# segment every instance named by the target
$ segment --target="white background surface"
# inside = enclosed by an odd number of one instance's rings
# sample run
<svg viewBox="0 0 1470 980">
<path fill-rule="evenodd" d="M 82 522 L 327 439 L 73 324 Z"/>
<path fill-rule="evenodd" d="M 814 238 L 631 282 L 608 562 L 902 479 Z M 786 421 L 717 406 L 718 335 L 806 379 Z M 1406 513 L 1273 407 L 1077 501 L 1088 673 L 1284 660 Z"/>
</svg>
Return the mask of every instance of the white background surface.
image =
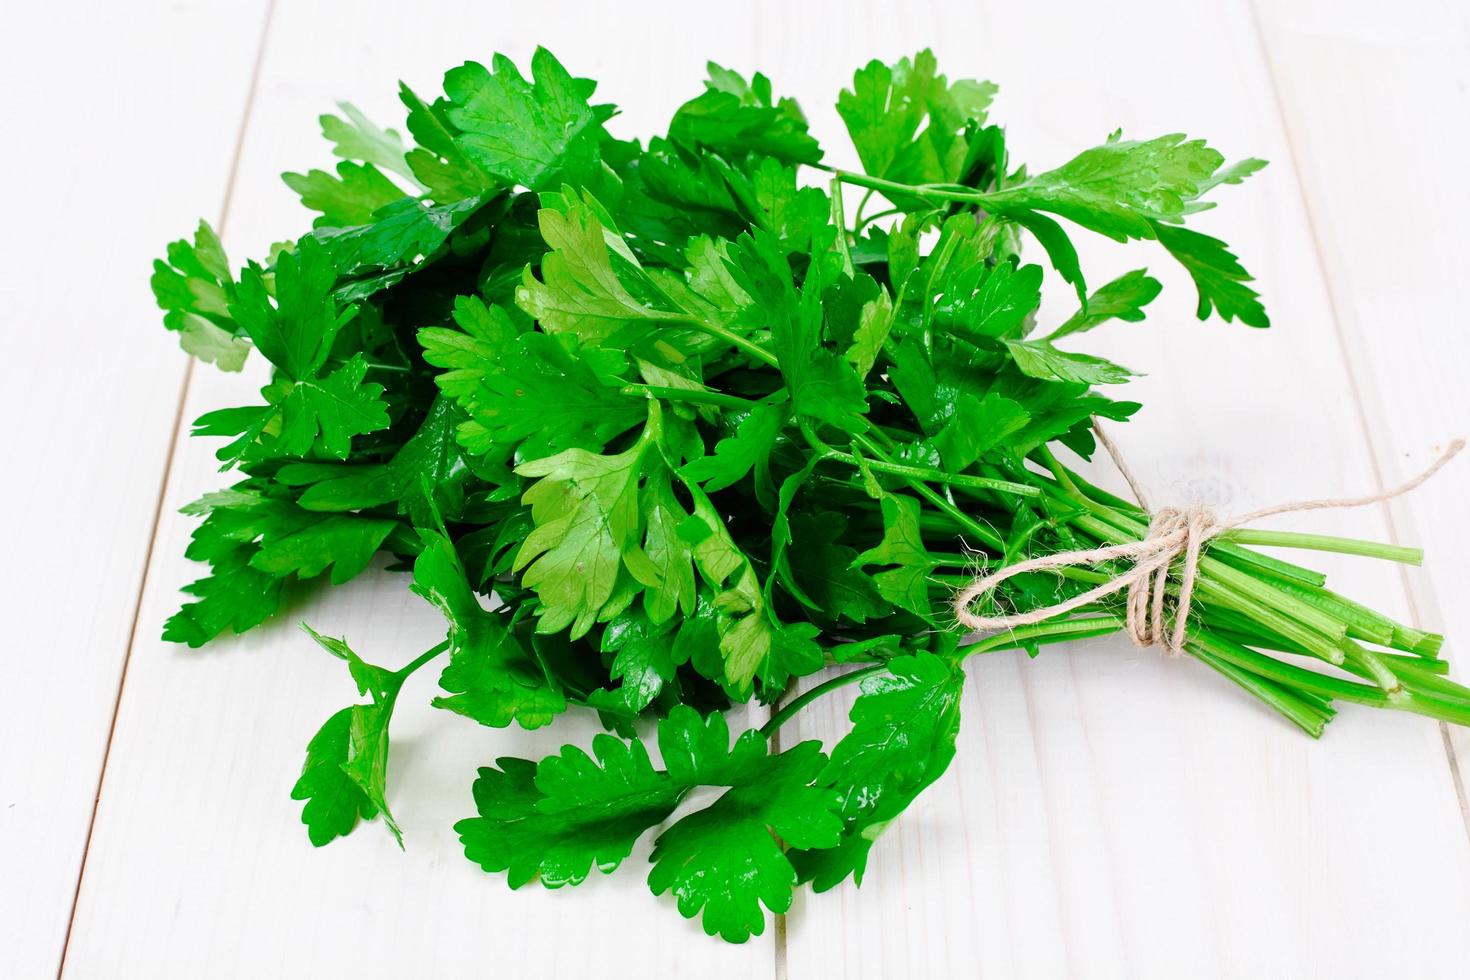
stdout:
<svg viewBox="0 0 1470 980">
<path fill-rule="evenodd" d="M 1453 0 L 1075 2 L 568 4 L 140 0 L 127 4 L 16 4 L 0 37 L 0 181 L 11 191 L 0 249 L 0 396 L 7 558 L 0 569 L 0 973 L 8 977 L 644 977 L 1466 977 L 1470 850 L 1462 775 L 1470 738 L 1423 719 L 1347 707 L 1316 744 L 1201 667 L 1135 651 L 1116 639 L 974 662 L 957 761 L 879 845 L 865 887 L 800 898 L 784 923 L 740 948 L 708 939 L 628 871 L 569 891 L 510 890 L 464 861 L 449 825 L 469 812 L 472 770 L 501 754 L 535 755 L 593 731 L 585 720 L 535 734 L 490 731 L 426 707 L 432 677 L 411 681 L 395 721 L 391 788 L 409 852 L 373 824 L 319 852 L 310 848 L 289 795 L 309 734 L 352 695 L 343 672 L 290 625 L 303 616 L 383 663 L 402 662 L 443 634 L 437 616 L 393 576 L 368 575 L 247 636 L 192 654 L 156 639 L 194 571 L 181 557 L 192 524 L 177 507 L 220 482 L 209 446 L 175 436 L 177 421 L 249 398 L 261 379 L 192 369 L 160 327 L 147 285 L 149 261 L 204 214 L 237 263 L 306 228 L 306 216 L 276 175 L 331 162 L 314 120 L 341 97 L 401 129 L 396 79 L 433 92 L 445 68 L 501 50 L 523 63 L 541 42 L 623 108 L 617 132 L 649 135 L 698 87 L 705 59 L 765 72 L 803 104 L 831 157 L 850 159 L 832 103 L 859 63 L 932 46 L 949 75 L 990 78 L 1002 86 L 994 111 L 1018 158 L 1051 167 L 1118 126 L 1136 137 L 1180 130 L 1273 163 L 1198 224 L 1228 240 L 1258 277 L 1275 325 L 1267 332 L 1193 320 L 1193 290 L 1159 255 L 1148 259 L 1167 287 L 1145 323 L 1101 330 L 1093 347 L 1145 373 L 1133 392 L 1147 407 L 1118 437 L 1156 498 L 1205 498 L 1228 512 L 1297 497 L 1373 491 L 1417 470 L 1452 436 L 1470 431 L 1463 231 L 1470 208 L 1470 11 Z M 1297 527 L 1430 545 L 1422 571 L 1327 556 L 1318 562 L 1340 589 L 1449 635 L 1452 658 L 1469 638 L 1470 466 L 1461 463 L 1410 498 L 1381 509 L 1297 518 Z M 1087 243 L 1091 279 L 1138 265 L 1139 249 Z M 848 705 L 837 697 L 803 721 L 800 736 L 834 739 Z"/>
</svg>

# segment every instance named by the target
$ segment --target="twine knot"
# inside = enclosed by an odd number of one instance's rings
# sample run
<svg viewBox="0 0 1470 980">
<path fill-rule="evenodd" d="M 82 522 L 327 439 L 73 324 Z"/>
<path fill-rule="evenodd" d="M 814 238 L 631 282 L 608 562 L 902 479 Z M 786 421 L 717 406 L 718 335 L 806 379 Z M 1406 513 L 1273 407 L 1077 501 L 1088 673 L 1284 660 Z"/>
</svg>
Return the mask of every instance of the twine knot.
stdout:
<svg viewBox="0 0 1470 980">
<path fill-rule="evenodd" d="M 1162 507 L 1153 513 L 1147 533 L 1141 540 L 1032 558 L 978 577 L 957 592 L 953 607 L 958 622 L 970 631 L 1003 630 L 1041 623 L 1126 589 L 1126 633 L 1138 647 L 1161 646 L 1170 657 L 1178 657 L 1183 651 L 1203 545 L 1218 534 L 1268 516 L 1297 511 L 1359 507 L 1389 500 L 1411 491 L 1429 479 L 1464 447 L 1464 440 L 1457 438 L 1429 468 L 1404 484 L 1384 492 L 1360 498 L 1311 500 L 1275 505 L 1222 521 L 1208 506 Z M 1056 604 L 1022 613 L 986 617 L 975 613 L 972 608 L 976 601 L 992 594 L 1007 578 L 1026 573 L 1097 565 L 1122 561 L 1127 566 L 1111 580 Z M 1141 508 L 1148 511 L 1147 499 L 1114 445 L 1094 419 L 1095 433 L 1132 489 Z M 1177 585 L 1171 590 L 1170 579 L 1177 578 Z"/>
</svg>

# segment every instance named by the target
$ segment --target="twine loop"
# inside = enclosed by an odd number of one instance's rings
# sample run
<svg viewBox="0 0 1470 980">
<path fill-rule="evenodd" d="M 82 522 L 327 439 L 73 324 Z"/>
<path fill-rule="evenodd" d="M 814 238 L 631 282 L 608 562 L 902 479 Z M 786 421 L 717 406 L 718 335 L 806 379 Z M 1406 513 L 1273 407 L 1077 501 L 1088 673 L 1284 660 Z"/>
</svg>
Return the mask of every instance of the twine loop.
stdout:
<svg viewBox="0 0 1470 980">
<path fill-rule="evenodd" d="M 1311 510 L 1360 507 L 1393 499 L 1422 485 L 1465 447 L 1464 439 L 1455 439 L 1441 456 L 1422 473 L 1398 487 L 1362 498 L 1330 498 L 1279 504 L 1222 521 L 1208 506 L 1163 507 L 1153 512 L 1147 533 L 1141 540 L 1089 549 L 1070 551 L 1030 559 L 979 576 L 956 593 L 953 606 L 957 621 L 970 631 L 1005 630 L 1043 622 L 1126 589 L 1126 632 L 1135 645 L 1144 648 L 1160 645 L 1171 658 L 1181 655 L 1203 547 L 1209 540 L 1229 530 L 1278 514 Z M 975 602 L 992 594 L 1006 580 L 1024 573 L 1095 566 L 1123 561 L 1127 567 L 1111 580 L 1056 604 L 1016 614 L 983 616 L 972 611 Z M 1094 419 L 1096 436 L 1128 483 L 1142 509 L 1149 510 L 1146 498 L 1118 450 Z M 1171 596 L 1170 578 L 1178 579 L 1175 594 Z"/>
</svg>

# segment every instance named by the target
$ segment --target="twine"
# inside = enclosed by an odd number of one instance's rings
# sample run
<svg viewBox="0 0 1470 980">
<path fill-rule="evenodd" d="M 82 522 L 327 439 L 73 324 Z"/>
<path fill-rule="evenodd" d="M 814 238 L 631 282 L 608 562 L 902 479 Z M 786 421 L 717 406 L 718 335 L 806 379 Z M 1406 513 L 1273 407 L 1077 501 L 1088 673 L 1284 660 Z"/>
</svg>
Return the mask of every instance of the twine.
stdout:
<svg viewBox="0 0 1470 980">
<path fill-rule="evenodd" d="M 1427 481 L 1464 448 L 1465 440 L 1457 438 L 1431 466 L 1410 480 L 1387 491 L 1359 498 L 1327 498 L 1279 504 L 1222 520 L 1207 506 L 1165 507 L 1153 513 L 1146 536 L 1142 540 L 1092 549 L 1068 551 L 1030 559 L 976 578 L 956 594 L 953 607 L 958 622 L 970 631 L 1004 630 L 1040 623 L 1126 589 L 1126 631 L 1137 647 L 1161 646 L 1171 658 L 1181 655 L 1203 545 L 1221 533 L 1274 515 L 1312 510 L 1353 508 L 1384 502 L 1406 494 Z M 1096 565 L 1116 561 L 1132 562 L 1119 576 L 1088 591 L 1047 607 L 1010 615 L 980 616 L 970 609 L 976 601 L 994 592 L 1007 579 L 1024 573 Z M 1144 492 L 1113 443 L 1095 419 L 1094 431 L 1145 512 L 1151 511 Z M 1167 587 L 1175 562 L 1179 561 L 1177 597 L 1170 604 Z"/>
</svg>

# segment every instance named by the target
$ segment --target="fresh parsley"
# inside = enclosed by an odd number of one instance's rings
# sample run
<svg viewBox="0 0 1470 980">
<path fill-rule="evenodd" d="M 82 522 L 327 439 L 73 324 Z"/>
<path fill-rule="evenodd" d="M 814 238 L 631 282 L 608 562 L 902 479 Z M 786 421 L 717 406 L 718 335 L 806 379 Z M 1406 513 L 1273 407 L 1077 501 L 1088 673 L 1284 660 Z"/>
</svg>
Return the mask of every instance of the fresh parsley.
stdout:
<svg viewBox="0 0 1470 980">
<path fill-rule="evenodd" d="M 195 647 L 271 620 L 293 589 L 362 575 L 378 555 L 445 618 L 445 640 L 395 671 L 366 662 L 341 639 L 310 635 L 345 666 L 360 699 L 333 714 L 310 741 L 294 793 L 312 843 L 322 845 L 379 816 L 401 842 L 388 781 L 392 712 L 420 667 L 437 664 L 435 705 L 489 727 L 552 725 L 565 711 L 595 711 L 608 732 L 536 762 L 505 757 L 481 770 L 458 830 L 469 860 L 520 885 L 571 886 L 625 863 L 643 834 L 653 838 L 648 884 L 711 934 L 740 943 L 791 906 L 794 887 L 860 882 L 884 828 L 947 769 L 956 751 L 968 657 L 1119 631 L 1119 598 L 998 636 L 962 638 L 949 622 L 949 595 L 974 572 L 1049 552 L 1137 539 L 1149 520 L 1138 508 L 1088 485 L 1055 452 L 1093 453 L 1093 418 L 1125 420 L 1140 407 L 1112 396 L 1133 372 L 1075 346 L 1094 328 L 1142 321 L 1161 287 L 1142 267 L 1089 291 L 1072 238 L 1079 228 L 1181 263 L 1196 284 L 1199 316 L 1268 326 L 1250 275 L 1224 243 L 1185 224 L 1263 163 L 1233 163 L 1200 139 L 1111 137 L 1046 170 L 1011 161 L 1004 130 L 989 120 L 995 85 L 940 75 L 932 53 L 861 67 L 836 104 L 864 171 L 833 170 L 798 104 L 766 79 L 711 65 L 704 89 L 679 107 L 664 133 L 642 142 L 613 135 L 611 106 L 543 49 L 524 74 L 505 56 L 452 68 L 437 99 L 402 88 L 407 138 L 345 104 L 320 120 L 337 164 L 284 177 L 314 217 L 294 240 L 237 270 L 205 223 L 155 263 L 152 282 L 166 324 L 189 354 L 235 372 L 253 355 L 271 366 L 259 403 L 210 411 L 194 424 L 237 479 L 185 509 L 201 521 L 185 554 L 210 566 L 164 635 Z M 1341 699 L 1470 723 L 1470 692 L 1445 678 L 1439 640 L 1327 591 L 1320 575 L 1225 538 L 1212 541 L 1201 573 L 1187 653 L 1317 736 Z M 774 737 L 812 702 L 856 682 L 850 730 L 829 748 Z M 1023 612 L 1084 591 L 1105 570 L 1017 576 L 991 602 Z M 731 735 L 723 710 L 753 698 L 774 708 L 768 724 Z M 1046 265 L 1076 292 L 1075 307 L 1042 306 Z M 1331 549 L 1404 560 L 1404 549 L 1336 539 Z M 1256 541 L 1311 548 L 1321 539 L 1273 531 Z"/>
</svg>

